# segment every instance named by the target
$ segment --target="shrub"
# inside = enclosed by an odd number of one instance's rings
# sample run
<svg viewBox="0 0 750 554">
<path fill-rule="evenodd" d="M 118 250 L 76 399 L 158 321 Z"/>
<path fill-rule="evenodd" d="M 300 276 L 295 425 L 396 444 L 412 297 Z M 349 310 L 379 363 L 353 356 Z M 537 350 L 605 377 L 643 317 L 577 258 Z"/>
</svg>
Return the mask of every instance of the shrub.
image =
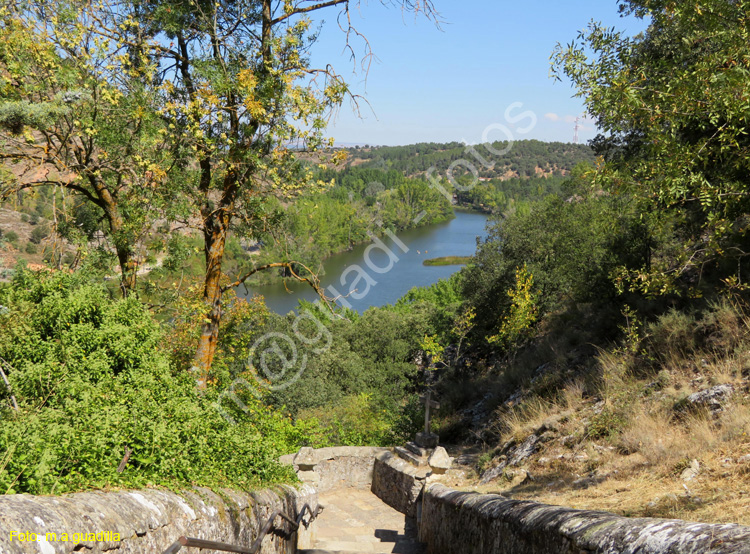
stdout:
<svg viewBox="0 0 750 554">
<path fill-rule="evenodd" d="M 36 254 L 37 252 L 37 247 L 34 243 L 30 242 L 26 244 L 25 248 L 25 252 L 28 254 Z"/>
<path fill-rule="evenodd" d="M 328 444 L 356 446 L 388 446 L 394 444 L 395 420 L 392 414 L 383 409 L 378 409 L 373 400 L 373 394 L 362 393 L 345 397 L 340 403 L 300 413 L 301 420 L 314 421 L 319 429 L 317 434 L 321 443 L 315 446 L 322 446 Z"/>
<path fill-rule="evenodd" d="M 9 232 L 4 233 L 4 238 L 9 242 L 15 242 L 18 240 L 18 236 L 16 232 L 12 231 L 7 231 Z"/>
<path fill-rule="evenodd" d="M 42 240 L 46 238 L 49 234 L 49 228 L 45 225 L 35 227 L 30 236 L 30 242 L 36 244 L 40 244 Z"/>
<path fill-rule="evenodd" d="M 528 211 L 521 210 L 498 222 L 490 230 L 487 240 L 479 247 L 474 263 L 464 270 L 463 293 L 476 312 L 477 330 L 487 333 L 497 325 L 498 315 L 506 315 L 512 303 L 507 291 L 516 286 L 516 269 L 524 267 L 533 277 L 535 290 L 540 292 L 536 302 L 540 319 L 547 313 L 578 303 L 593 303 L 600 306 L 617 303 L 617 291 L 610 275 L 618 267 L 640 267 L 644 263 L 646 231 L 629 205 L 627 197 L 593 196 L 569 203 L 551 195 L 542 201 L 531 204 Z"/>
<path fill-rule="evenodd" d="M 134 298 L 113 300 L 103 286 L 88 284 L 80 274 L 34 274 L 20 269 L 11 283 L 0 287 L 0 303 L 9 310 L 0 316 L 0 357 L 4 360 L 11 385 L 20 408 L 16 413 L 6 402 L 1 402 L 0 451 L 0 493 L 52 494 L 92 487 L 120 486 L 139 487 L 151 484 L 251 487 L 292 477 L 288 470 L 276 464 L 277 455 L 294 450 L 302 437 L 289 420 L 268 408 L 250 384 L 223 397 L 219 394 L 229 382 L 220 383 L 199 395 L 189 372 L 174 370 L 159 346 L 163 334 L 145 307 Z M 126 448 L 133 451 L 123 473 L 116 472 Z"/>
</svg>

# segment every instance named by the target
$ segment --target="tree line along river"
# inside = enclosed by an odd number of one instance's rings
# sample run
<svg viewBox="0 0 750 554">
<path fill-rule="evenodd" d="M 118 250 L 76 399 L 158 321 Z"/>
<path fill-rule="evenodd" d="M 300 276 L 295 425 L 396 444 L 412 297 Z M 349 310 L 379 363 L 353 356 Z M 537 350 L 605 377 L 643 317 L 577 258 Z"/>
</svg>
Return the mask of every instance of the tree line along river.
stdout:
<svg viewBox="0 0 750 554">
<path fill-rule="evenodd" d="M 477 238 L 486 236 L 485 226 L 488 218 L 486 214 L 457 210 L 455 218 L 445 223 L 407 230 L 391 236 L 385 235 L 378 241 L 355 246 L 352 250 L 333 255 L 324 261 L 321 283 L 329 296 L 349 295 L 340 302 L 348 302 L 353 309 L 361 312 L 370 307 L 394 303 L 413 287 L 430 285 L 442 278 L 446 278 L 460 269 L 459 265 L 437 266 L 426 266 L 422 263 L 428 259 L 449 256 L 471 256 L 476 252 Z M 284 314 L 297 308 L 300 298 L 315 302 L 317 295 L 308 284 L 287 280 L 286 285 L 282 282 L 249 288 L 249 294 L 258 293 L 264 296 L 267 306 L 276 313 Z M 238 287 L 237 294 L 242 297 L 248 294 L 244 287 Z"/>
</svg>

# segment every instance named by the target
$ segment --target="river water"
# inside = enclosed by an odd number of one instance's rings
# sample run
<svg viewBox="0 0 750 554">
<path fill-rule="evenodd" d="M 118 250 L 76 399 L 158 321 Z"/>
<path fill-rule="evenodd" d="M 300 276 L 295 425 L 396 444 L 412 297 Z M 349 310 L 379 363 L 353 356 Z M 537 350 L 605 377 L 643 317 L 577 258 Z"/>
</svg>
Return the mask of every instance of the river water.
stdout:
<svg viewBox="0 0 750 554">
<path fill-rule="evenodd" d="M 422 262 L 426 259 L 447 256 L 469 256 L 475 254 L 477 238 L 486 236 L 487 215 L 457 210 L 455 219 L 445 223 L 404 231 L 393 237 L 385 235 L 380 243 L 375 242 L 356 246 L 352 250 L 331 256 L 324 263 L 324 274 L 320 278 L 328 296 L 349 295 L 341 303 L 361 312 L 370 307 L 391 304 L 415 286 L 428 286 L 455 273 L 462 266 L 424 266 Z M 286 289 L 283 283 L 253 287 L 249 292 L 264 295 L 267 306 L 274 312 L 284 314 L 296 309 L 300 298 L 315 302 L 317 295 L 309 285 L 286 280 Z M 246 296 L 244 286 L 237 290 L 238 296 Z"/>
</svg>

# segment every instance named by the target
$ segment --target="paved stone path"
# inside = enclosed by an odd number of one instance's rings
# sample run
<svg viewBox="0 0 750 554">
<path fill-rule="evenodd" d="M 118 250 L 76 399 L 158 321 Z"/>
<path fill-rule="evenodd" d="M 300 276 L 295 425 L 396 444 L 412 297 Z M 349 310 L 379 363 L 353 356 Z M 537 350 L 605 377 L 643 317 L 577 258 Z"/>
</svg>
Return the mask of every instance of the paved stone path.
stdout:
<svg viewBox="0 0 750 554">
<path fill-rule="evenodd" d="M 369 491 L 350 489 L 344 489 L 321 494 L 319 500 L 324 509 L 317 519 L 317 539 L 314 545 L 315 550 L 299 551 L 308 554 L 322 554 L 326 552 L 369 553 L 423 554 L 423 548 L 416 538 L 416 524 L 413 519 L 407 517 L 390 507 Z"/>
</svg>

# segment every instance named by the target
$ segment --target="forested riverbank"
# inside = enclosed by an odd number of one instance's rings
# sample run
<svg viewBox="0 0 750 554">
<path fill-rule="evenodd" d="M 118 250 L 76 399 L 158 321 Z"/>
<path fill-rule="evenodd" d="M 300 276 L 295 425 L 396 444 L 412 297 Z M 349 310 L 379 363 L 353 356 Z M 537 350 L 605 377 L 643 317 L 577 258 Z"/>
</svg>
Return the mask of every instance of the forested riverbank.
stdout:
<svg viewBox="0 0 750 554">
<path fill-rule="evenodd" d="M 295 479 L 277 460 L 302 446 L 395 445 L 412 438 L 425 422 L 420 396 L 440 399 L 431 421 L 442 442 L 462 450 L 462 485 L 528 498 L 637 515 L 750 523 L 750 285 L 750 183 L 748 1 L 620 1 L 621 10 L 647 29 L 634 37 L 594 23 L 571 43 L 566 36 L 552 54 L 553 76 L 570 81 L 602 133 L 588 146 L 517 140 L 505 159 L 482 162 L 462 143 L 350 149 L 349 160 L 323 136 L 328 117 L 352 93 L 338 74 L 309 65 L 317 35 L 308 14 L 338 6 L 347 21 L 346 2 L 96 2 L 30 0 L 0 6 L 0 242 L 4 275 L 0 292 L 0 494 L 57 494 L 80 490 L 143 487 L 251 488 Z M 312 289 L 321 302 L 301 301 L 296 312 L 274 313 L 259 294 L 238 295 L 240 285 L 265 272 Z M 467 225 L 461 240 L 473 252 L 444 252 L 399 238 L 450 228 L 453 198 L 482 212 L 455 218 L 490 222 L 485 235 Z M 352 246 L 359 258 L 326 272 L 335 282 L 318 280 L 321 261 Z M 417 271 L 446 271 L 445 279 L 415 284 L 395 267 L 402 263 Z M 390 278 L 400 281 L 379 305 L 353 306 Z M 466 266 L 423 266 L 424 259 L 473 254 Z M 392 2 L 436 21 L 432 2 Z M 478 172 L 455 170 L 463 156 L 474 157 Z M 474 147 L 499 152 L 511 144 L 493 143 Z"/>
</svg>

